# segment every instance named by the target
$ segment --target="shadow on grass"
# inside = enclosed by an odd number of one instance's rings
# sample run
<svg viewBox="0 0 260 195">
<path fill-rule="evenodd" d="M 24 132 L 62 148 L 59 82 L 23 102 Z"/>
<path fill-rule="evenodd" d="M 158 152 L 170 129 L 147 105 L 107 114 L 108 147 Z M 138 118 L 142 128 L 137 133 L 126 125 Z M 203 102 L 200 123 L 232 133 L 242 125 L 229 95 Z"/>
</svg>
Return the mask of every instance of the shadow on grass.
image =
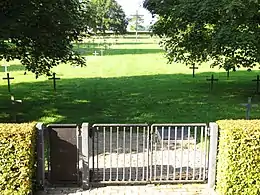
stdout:
<svg viewBox="0 0 260 195">
<path fill-rule="evenodd" d="M 25 71 L 25 67 L 23 65 L 19 64 L 15 64 L 11 65 L 7 67 L 8 71 L 12 72 L 21 71 Z M 3 67 L 1 67 L 0 72 L 5 72 L 5 68 Z"/>
<path fill-rule="evenodd" d="M 80 48 L 91 48 L 99 46 L 103 46 L 104 48 L 105 44 L 107 45 L 111 45 L 109 46 L 114 45 L 142 45 L 153 44 L 157 44 L 154 42 L 150 42 L 152 43 L 146 42 L 117 42 L 116 44 L 116 41 L 108 41 L 105 43 L 102 41 L 99 42 L 101 43 L 94 43 L 91 41 L 88 43 L 82 43 L 74 44 L 74 47 L 75 49 Z"/>
<path fill-rule="evenodd" d="M 84 48 L 75 49 L 75 51 L 79 52 L 82 56 L 90 55 L 96 51 L 99 53 L 101 49 L 102 51 L 103 49 L 106 55 L 128 55 L 145 54 L 152 54 L 161 53 L 164 51 L 161 49 L 109 49 L 105 50 L 104 49 L 105 48 L 98 47 L 100 48 L 95 47 L 97 48 L 89 48 L 84 49 Z"/>
<path fill-rule="evenodd" d="M 224 80 L 220 80 L 215 86 L 213 91 L 209 93 L 209 84 L 204 80 L 210 73 L 201 73 L 199 78 L 195 79 L 188 75 L 179 74 L 171 75 L 158 75 L 129 77 L 109 78 L 85 78 L 63 79 L 57 82 L 57 92 L 52 92 L 52 81 L 12 84 L 12 91 L 17 99 L 23 99 L 23 105 L 11 105 L 10 98 L 6 86 L 0 86 L 0 106 L 1 110 L 0 117 L 0 122 L 11 122 L 15 113 L 18 113 L 18 122 L 37 121 L 56 123 L 80 123 L 84 122 L 95 123 L 178 123 L 206 122 L 215 121 L 221 119 L 233 119 L 244 118 L 245 114 L 245 108 L 239 104 L 247 102 L 247 97 L 252 95 L 256 86 L 249 79 Z M 259 118 L 260 114 L 259 108 L 252 108 L 252 118 Z M 258 103 L 260 98 L 256 95 L 253 99 L 253 103 Z M 242 78 L 244 73 L 240 73 Z"/>
<path fill-rule="evenodd" d="M 147 35 L 145 36 L 139 36 L 138 35 L 137 40 L 148 39 L 152 37 L 148 35 Z M 123 36 L 123 39 L 131 39 L 136 40 L 136 39 L 135 35 L 131 35 L 133 36 Z"/>
</svg>

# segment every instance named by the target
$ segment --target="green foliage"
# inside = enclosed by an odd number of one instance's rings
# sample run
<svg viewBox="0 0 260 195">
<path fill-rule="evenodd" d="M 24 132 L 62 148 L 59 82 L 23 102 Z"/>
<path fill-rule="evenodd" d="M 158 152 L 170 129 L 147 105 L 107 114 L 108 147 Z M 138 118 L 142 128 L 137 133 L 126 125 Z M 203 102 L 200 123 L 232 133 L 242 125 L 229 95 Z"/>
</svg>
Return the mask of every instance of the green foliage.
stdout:
<svg viewBox="0 0 260 195">
<path fill-rule="evenodd" d="M 217 122 L 220 128 L 219 149 L 218 161 L 217 168 L 217 189 L 221 194 L 226 195 L 240 194 L 247 195 L 256 195 L 260 194 L 260 128 L 260 120 L 225 120 Z"/>
<path fill-rule="evenodd" d="M 145 30 L 145 26 L 143 25 L 144 21 L 143 17 L 139 15 L 140 16 L 134 16 L 130 19 L 129 24 L 130 22 L 130 29 L 132 30 L 136 30 L 137 28 L 137 31 L 143 31 Z"/>
<path fill-rule="evenodd" d="M 96 33 L 99 32 L 105 33 L 105 31 L 113 31 L 117 34 L 122 34 L 126 33 L 126 29 L 128 24 L 128 19 L 127 21 L 126 16 L 121 6 L 114 0 L 92 0 L 91 3 L 92 3 L 92 7 L 94 18 L 94 24 L 93 28 Z"/>
<path fill-rule="evenodd" d="M 19 59 L 26 69 L 35 73 L 37 76 L 43 74 L 48 74 L 51 68 L 61 63 L 69 62 L 69 63 L 82 66 L 85 65 L 84 59 L 72 50 L 72 42 L 80 39 L 82 32 L 89 30 L 88 25 L 90 25 L 89 10 L 89 1 L 85 2 L 77 0 L 53 0 L 49 1 L 43 0 L 4 0 L 0 2 L 0 16 L 1 20 L 0 27 L 0 61 L 3 57 L 8 61 L 15 59 Z"/>
<path fill-rule="evenodd" d="M 25 123 L 23 124 L 0 124 L 0 183 L 0 187 L 1 195 L 24 195 L 31 194 L 33 185 L 32 180 L 35 173 L 35 142 L 36 138 L 35 123 Z"/>
<path fill-rule="evenodd" d="M 159 19 L 152 28 L 153 32 L 163 38 L 162 44 L 166 49 L 169 62 L 180 62 L 188 64 L 199 63 L 211 60 L 212 62 L 211 66 L 217 66 L 224 67 L 226 70 L 242 66 L 247 67 L 256 66 L 260 61 L 260 14 L 259 16 L 260 5 L 257 0 L 234 0 L 230 1 L 220 0 L 166 0 L 162 1 L 158 0 L 146 0 L 144 6 L 151 12 L 160 16 Z"/>
</svg>

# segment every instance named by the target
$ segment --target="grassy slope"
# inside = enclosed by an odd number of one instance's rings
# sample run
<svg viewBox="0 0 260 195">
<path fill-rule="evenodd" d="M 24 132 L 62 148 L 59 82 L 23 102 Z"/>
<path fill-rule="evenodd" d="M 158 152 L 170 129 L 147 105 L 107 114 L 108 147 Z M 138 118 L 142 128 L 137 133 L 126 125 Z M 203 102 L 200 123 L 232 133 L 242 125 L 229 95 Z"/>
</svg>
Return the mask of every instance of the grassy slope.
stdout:
<svg viewBox="0 0 260 195">
<path fill-rule="evenodd" d="M 22 105 L 15 108 L 11 106 L 5 80 L 0 80 L 0 110 L 0 122 L 12 121 L 10 114 L 19 112 L 18 120 L 23 121 L 29 121 L 34 120 L 48 122 L 81 123 L 79 122 L 102 123 L 136 123 L 147 122 L 151 123 L 172 122 L 205 122 L 234 118 L 245 118 L 245 109 L 239 104 L 247 102 L 247 96 L 253 96 L 253 102 L 257 104 L 260 98 L 254 94 L 256 84 L 251 81 L 260 71 L 247 72 L 243 70 L 231 73 L 231 78 L 227 81 L 225 72 L 221 72 L 218 68 L 212 69 L 206 64 L 201 65 L 195 79 L 191 75 L 191 71 L 183 64 L 168 64 L 155 40 L 149 39 L 142 39 L 136 44 L 132 39 L 120 39 L 117 45 L 112 46 L 112 49 L 105 51 L 106 56 L 98 57 L 90 56 L 94 50 L 99 51 L 100 46 L 96 44 L 94 48 L 85 44 L 76 47 L 83 55 L 87 56 L 87 66 L 82 68 L 75 68 L 64 64 L 53 69 L 61 79 L 58 83 L 56 94 L 52 90 L 52 83 L 43 76 L 36 80 L 32 73 L 24 74 L 23 67 L 16 61 L 10 63 L 11 76 L 16 77 L 12 82 L 12 91 L 15 97 L 24 101 Z M 212 71 L 219 80 L 211 93 L 209 90 L 209 84 L 205 79 L 211 75 Z M 252 118 L 259 118 L 260 114 L 259 108 L 252 108 Z M 2 77 L 6 74 L 1 72 Z"/>
</svg>

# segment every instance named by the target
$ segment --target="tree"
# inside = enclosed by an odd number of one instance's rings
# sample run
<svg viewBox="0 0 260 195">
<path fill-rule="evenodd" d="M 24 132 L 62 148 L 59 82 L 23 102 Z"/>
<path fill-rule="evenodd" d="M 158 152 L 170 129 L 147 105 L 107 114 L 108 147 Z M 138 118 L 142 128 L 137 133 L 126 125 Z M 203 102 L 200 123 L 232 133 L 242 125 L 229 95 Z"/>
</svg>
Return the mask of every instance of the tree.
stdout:
<svg viewBox="0 0 260 195">
<path fill-rule="evenodd" d="M 199 63 L 211 60 L 213 66 L 219 65 L 227 70 L 241 66 L 246 67 L 251 67 L 257 65 L 260 60 L 260 5 L 258 0 L 231 0 L 233 1 L 218 0 L 145 0 L 144 5 L 150 12 L 159 16 L 159 20 L 153 25 L 152 29 L 153 33 L 158 35 L 163 38 L 162 43 L 166 50 L 169 62 L 180 62 L 188 64 Z"/>
<path fill-rule="evenodd" d="M 127 25 L 128 25 L 128 21 L 124 12 L 121 6 L 114 0 L 91 0 L 92 6 L 95 11 L 95 22 L 93 28 L 95 32 L 100 32 L 105 33 L 105 31 L 112 31 L 118 34 L 121 34 L 126 33 Z"/>
<path fill-rule="evenodd" d="M 85 64 L 85 60 L 72 50 L 72 42 L 80 39 L 83 31 L 88 31 L 89 12 L 88 14 L 89 3 L 87 1 L 71 0 L 52 0 L 48 1 L 44 0 L 2 0 L 0 3 L 0 16 L 1 20 L 0 25 L 0 60 L 4 58 L 8 61 L 16 59 L 19 59 L 26 69 L 36 74 L 36 77 L 43 74 L 50 74 L 50 69 L 58 64 L 68 62 L 72 64 L 84 66 Z"/>
<path fill-rule="evenodd" d="M 132 17 L 129 22 L 130 24 L 130 30 L 137 31 L 135 30 L 139 31 L 143 31 L 146 30 L 145 26 L 143 25 L 144 21 L 144 18 L 143 20 L 142 15 L 138 15 L 138 18 L 136 15 Z"/>
</svg>

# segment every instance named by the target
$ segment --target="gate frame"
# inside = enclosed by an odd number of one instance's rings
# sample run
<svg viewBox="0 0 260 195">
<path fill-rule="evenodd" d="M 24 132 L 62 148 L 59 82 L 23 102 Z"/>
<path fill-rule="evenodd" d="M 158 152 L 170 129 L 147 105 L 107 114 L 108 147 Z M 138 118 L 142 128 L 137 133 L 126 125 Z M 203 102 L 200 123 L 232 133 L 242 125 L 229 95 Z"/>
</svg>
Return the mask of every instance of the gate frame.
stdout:
<svg viewBox="0 0 260 195">
<path fill-rule="evenodd" d="M 213 122 L 209 123 L 210 140 L 209 147 L 209 155 L 208 180 L 208 188 L 213 189 L 215 188 L 216 180 L 217 159 L 218 141 L 218 131 L 219 131 L 217 123 Z"/>
<path fill-rule="evenodd" d="M 89 160 L 90 154 L 91 154 L 89 150 L 91 127 L 88 123 L 81 123 L 83 124 L 78 126 L 77 137 L 78 157 L 78 172 L 82 174 L 82 178 L 80 178 L 81 185 L 84 190 L 88 190 L 90 187 L 91 178 L 90 177 Z M 208 183 L 207 181 L 208 188 L 214 188 L 216 181 L 216 166 L 217 158 L 218 136 L 218 126 L 215 122 L 211 122 L 208 126 L 209 140 L 210 138 L 209 145 L 208 172 L 208 179 L 207 177 Z M 37 164 L 36 179 L 36 183 L 40 190 L 44 190 L 45 186 L 45 169 L 44 146 L 44 131 L 46 130 L 46 126 L 42 123 L 36 123 L 37 139 Z M 150 129 L 150 134 L 152 131 L 152 125 L 147 125 Z M 160 181 L 158 182 L 164 184 L 166 182 Z M 130 184 L 135 184 L 135 182 L 130 182 Z M 146 184 L 151 182 L 147 181 Z M 192 181 L 195 183 L 197 181 Z M 137 183 L 142 183 L 141 181 Z M 168 125 L 170 124 L 165 124 Z M 184 183 L 186 182 L 181 182 Z"/>
</svg>

